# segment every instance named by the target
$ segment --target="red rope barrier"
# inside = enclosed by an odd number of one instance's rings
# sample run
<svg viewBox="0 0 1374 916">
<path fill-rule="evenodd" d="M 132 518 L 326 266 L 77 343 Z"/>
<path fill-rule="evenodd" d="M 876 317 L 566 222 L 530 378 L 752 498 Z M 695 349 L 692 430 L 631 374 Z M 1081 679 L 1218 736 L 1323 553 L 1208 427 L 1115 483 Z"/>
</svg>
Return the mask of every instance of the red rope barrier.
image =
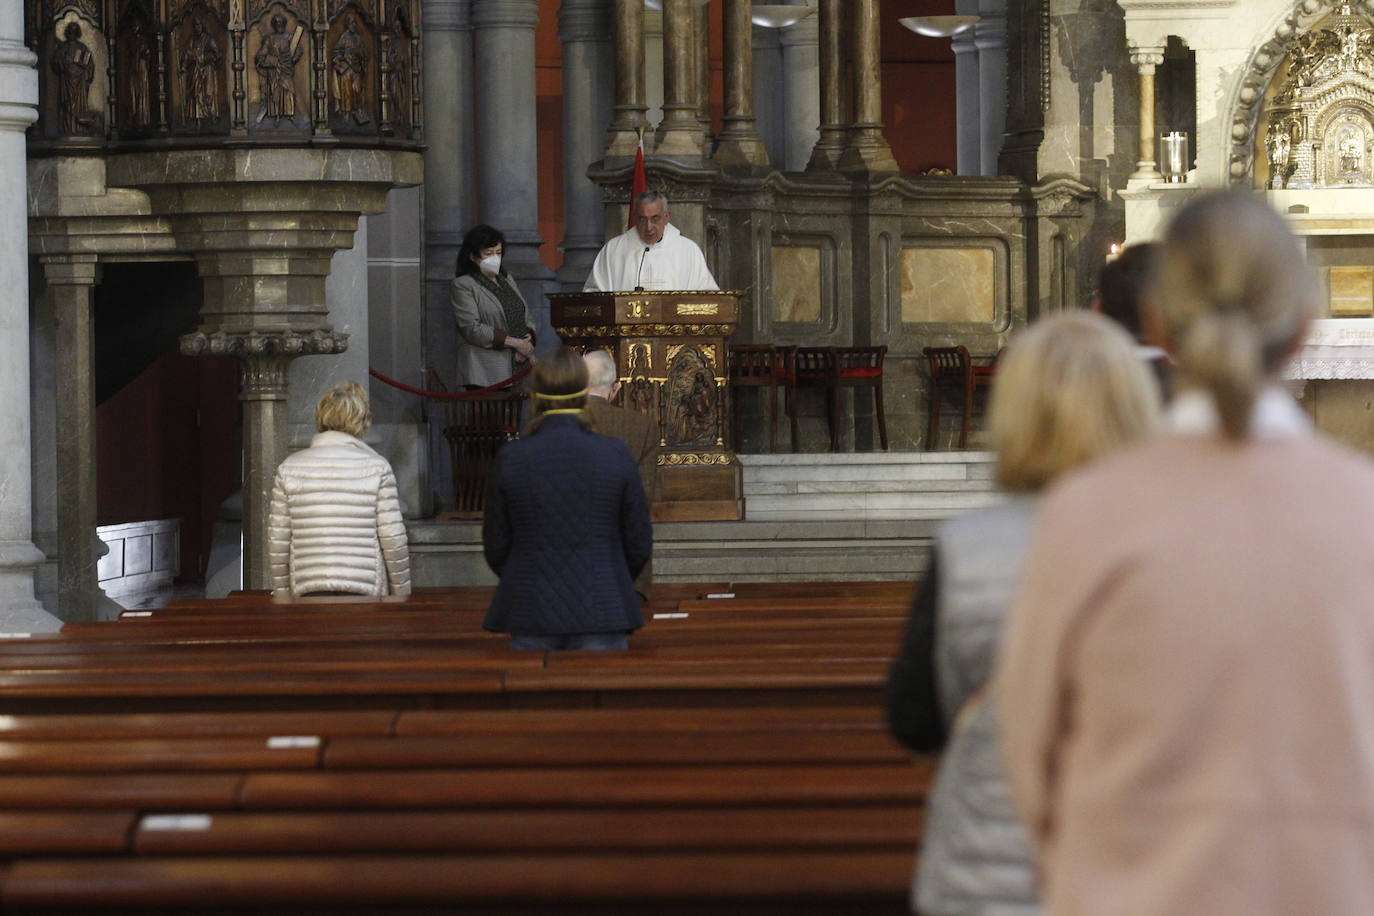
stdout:
<svg viewBox="0 0 1374 916">
<path fill-rule="evenodd" d="M 528 376 L 532 370 L 532 365 L 505 380 L 483 388 L 457 392 L 433 391 L 417 388 L 391 378 L 374 369 L 369 368 L 369 374 L 383 383 L 400 390 L 426 398 L 440 400 L 463 400 L 508 387 Z"/>
</svg>

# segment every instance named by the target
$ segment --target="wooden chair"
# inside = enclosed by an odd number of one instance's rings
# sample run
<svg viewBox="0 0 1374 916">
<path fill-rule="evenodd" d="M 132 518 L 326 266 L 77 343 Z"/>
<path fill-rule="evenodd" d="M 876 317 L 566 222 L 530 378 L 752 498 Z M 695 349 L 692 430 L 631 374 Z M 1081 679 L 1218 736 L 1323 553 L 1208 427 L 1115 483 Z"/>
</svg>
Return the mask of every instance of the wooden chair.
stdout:
<svg viewBox="0 0 1374 916">
<path fill-rule="evenodd" d="M 778 388 L 783 387 L 787 413 L 790 421 L 792 450 L 796 450 L 797 426 L 795 403 L 793 357 L 796 348 L 762 344 L 730 346 L 728 353 L 728 370 L 731 401 L 732 447 L 738 449 L 741 443 L 739 395 L 746 388 L 768 388 L 769 451 L 776 452 Z"/>
<path fill-rule="evenodd" d="M 838 422 L 840 388 L 872 388 L 874 395 L 875 412 L 882 450 L 887 450 L 888 446 L 883 396 L 883 366 L 887 347 L 883 345 L 874 347 L 835 347 L 836 389 L 832 401 L 832 450 L 837 450 L 836 441 Z"/>
<path fill-rule="evenodd" d="M 453 515 L 461 517 L 479 516 L 484 508 L 486 491 L 497 453 L 503 444 L 518 435 L 521 408 L 526 397 L 522 392 L 497 391 L 447 403 L 447 421 L 443 433 L 450 447 L 454 492 Z"/>
<path fill-rule="evenodd" d="M 825 387 L 827 397 L 827 418 L 831 435 L 831 451 L 837 450 L 837 441 L 833 416 L 835 411 L 834 396 L 837 389 L 834 384 L 835 368 L 835 357 L 833 348 L 825 347 L 799 347 L 794 351 L 793 368 L 794 387 L 798 390 L 805 387 Z"/>
<path fill-rule="evenodd" d="M 948 392 L 953 392 L 961 411 L 959 448 L 965 450 L 975 394 L 978 388 L 990 386 L 995 376 L 996 364 L 974 365 L 966 347 L 960 345 L 948 347 L 927 347 L 922 351 L 928 362 L 931 383 L 928 401 L 928 423 L 926 450 L 934 450 L 938 435 L 942 396 Z"/>
<path fill-rule="evenodd" d="M 883 365 L 887 346 L 871 347 L 844 347 L 798 348 L 795 363 L 796 385 L 825 385 L 828 396 L 828 423 L 831 451 L 839 451 L 840 409 L 840 389 L 845 388 L 869 387 L 874 390 L 875 408 L 881 446 L 885 451 L 888 445 L 883 402 Z"/>
</svg>

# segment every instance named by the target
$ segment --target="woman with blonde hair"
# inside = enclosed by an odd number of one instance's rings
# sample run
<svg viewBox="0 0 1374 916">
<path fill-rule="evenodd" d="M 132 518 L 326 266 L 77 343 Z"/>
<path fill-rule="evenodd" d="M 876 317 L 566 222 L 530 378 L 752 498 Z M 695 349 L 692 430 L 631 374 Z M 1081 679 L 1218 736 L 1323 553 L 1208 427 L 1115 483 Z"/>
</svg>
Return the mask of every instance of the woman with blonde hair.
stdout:
<svg viewBox="0 0 1374 916">
<path fill-rule="evenodd" d="M 1322 438 L 1277 381 L 1316 312 L 1316 284 L 1297 240 L 1262 196 L 1238 191 L 1200 196 L 1182 209 L 1168 229 L 1145 297 L 1147 322 L 1176 360 L 1178 392 L 1165 416 L 1165 434 L 1073 476 L 1046 498 L 1009 623 L 998 681 L 1007 772 L 1017 806 L 1040 850 L 1043 900 L 1051 914 L 1156 913 L 1374 913 L 1374 559 L 1374 468 L 1366 458 Z"/>
<path fill-rule="evenodd" d="M 652 533 L 648 505 L 636 464 L 623 441 L 592 433 L 583 410 L 587 401 L 588 369 L 580 354 L 561 346 L 536 363 L 531 377 L 533 418 L 522 438 L 504 445 L 499 453 L 486 498 L 483 526 L 484 558 L 501 579 L 483 625 L 486 630 L 511 633 L 513 649 L 624 649 L 630 632 L 644 624 L 632 582 L 652 554 Z"/>
<path fill-rule="evenodd" d="M 317 432 L 309 447 L 286 458 L 277 469 L 270 504 L 268 527 L 269 562 L 274 598 L 284 600 L 309 595 L 407 596 L 411 589 L 407 535 L 400 509 L 395 475 L 389 462 L 361 440 L 372 419 L 366 391 L 355 381 L 345 381 L 324 392 L 317 406 Z"/>
<path fill-rule="evenodd" d="M 1145 364 L 1134 356 L 1134 341 L 1111 321 L 1086 311 L 1048 317 L 1014 339 L 999 368 L 990 406 L 990 436 L 998 457 L 996 481 L 1010 497 L 1005 503 L 950 519 L 937 529 L 931 564 L 913 607 L 905 641 L 890 674 L 887 692 L 889 721 L 895 737 L 916 750 L 934 750 L 948 742 L 930 800 L 911 905 L 921 914 L 1028 913 L 1037 910 L 1030 843 L 1015 817 L 1001 770 L 996 707 L 984 694 L 1003 619 L 1017 578 L 1041 491 L 1056 478 L 1154 430 L 1158 407 L 1157 387 Z"/>
</svg>

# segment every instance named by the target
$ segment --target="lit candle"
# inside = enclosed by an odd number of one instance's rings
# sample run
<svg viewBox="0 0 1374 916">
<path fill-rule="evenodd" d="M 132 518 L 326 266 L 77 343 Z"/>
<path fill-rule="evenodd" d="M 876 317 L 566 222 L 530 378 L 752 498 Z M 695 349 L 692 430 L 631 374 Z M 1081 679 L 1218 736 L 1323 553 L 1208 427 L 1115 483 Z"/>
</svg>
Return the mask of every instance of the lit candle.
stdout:
<svg viewBox="0 0 1374 916">
<path fill-rule="evenodd" d="M 1109 251 L 1106 257 L 1106 261 L 1110 262 L 1116 259 L 1120 255 L 1121 249 L 1120 243 L 1115 243 L 1115 242 L 1110 245 Z"/>
</svg>

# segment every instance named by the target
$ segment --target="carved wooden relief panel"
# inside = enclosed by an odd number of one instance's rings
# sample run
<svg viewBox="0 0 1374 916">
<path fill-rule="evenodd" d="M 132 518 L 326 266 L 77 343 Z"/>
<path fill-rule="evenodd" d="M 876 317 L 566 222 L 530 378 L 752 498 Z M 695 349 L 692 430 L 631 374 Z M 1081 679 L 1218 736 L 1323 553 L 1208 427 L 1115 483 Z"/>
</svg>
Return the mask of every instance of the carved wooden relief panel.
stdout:
<svg viewBox="0 0 1374 916">
<path fill-rule="evenodd" d="M 220 140 L 239 142 L 255 137 L 277 143 L 336 136 L 339 142 L 384 140 L 409 146 L 421 142 L 419 0 L 39 0 L 26 4 L 26 42 L 39 58 L 40 117 L 29 133 L 33 153 L 145 143 L 211 145 Z"/>
</svg>

